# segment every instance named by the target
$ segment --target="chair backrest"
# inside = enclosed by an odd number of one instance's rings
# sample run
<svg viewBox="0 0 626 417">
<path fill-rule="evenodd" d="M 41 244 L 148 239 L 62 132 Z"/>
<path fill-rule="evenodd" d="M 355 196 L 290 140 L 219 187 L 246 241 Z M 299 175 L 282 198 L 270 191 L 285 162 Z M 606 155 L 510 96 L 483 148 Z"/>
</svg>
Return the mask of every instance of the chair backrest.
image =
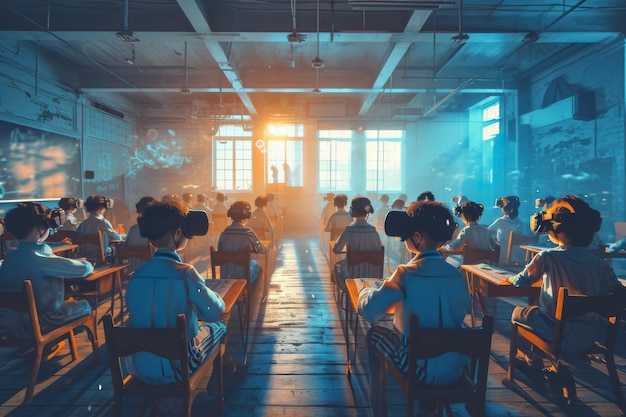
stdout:
<svg viewBox="0 0 626 417">
<path fill-rule="evenodd" d="M 618 221 L 614 222 L 614 227 L 615 239 L 614 237 L 615 242 L 625 237 L 626 237 L 626 222 L 622 221 Z"/>
<path fill-rule="evenodd" d="M 103 317 L 103 321 L 107 348 L 108 362 L 112 378 L 113 387 L 116 395 L 123 395 L 125 388 L 134 378 L 125 374 L 121 362 L 122 358 L 141 352 L 148 352 L 161 357 L 172 360 L 178 360 L 180 364 L 180 374 L 181 380 L 177 382 L 178 389 L 172 389 L 171 397 L 183 395 L 182 390 L 189 390 L 189 381 L 188 342 L 186 328 L 186 319 L 184 314 L 178 314 L 175 328 L 143 328 L 114 326 L 111 315 L 107 314 Z M 152 395 L 148 390 L 155 389 L 150 385 L 145 385 L 146 391 L 145 396 Z M 134 393 L 138 395 L 142 393 Z"/>
<path fill-rule="evenodd" d="M 528 244 L 537 243 L 539 235 L 538 234 L 528 235 L 516 233 L 512 229 L 509 234 L 508 244 L 506 252 L 506 256 L 505 260 L 506 264 L 511 263 L 511 255 L 514 248 L 523 245 Z"/>
<path fill-rule="evenodd" d="M 212 245 L 210 248 L 210 255 L 212 278 L 215 279 L 221 278 L 220 274 L 217 274 L 217 266 L 221 267 L 227 264 L 233 264 L 242 267 L 244 275 L 236 278 L 245 279 L 250 285 L 250 263 L 251 255 L 250 251 L 216 251 Z"/>
<path fill-rule="evenodd" d="M 54 234 L 49 236 L 46 241 L 55 242 L 61 242 L 66 240 L 66 239 L 73 243 L 74 243 L 74 236 L 78 235 L 76 231 L 64 230 L 63 230 L 56 230 Z"/>
<path fill-rule="evenodd" d="M 491 250 L 486 250 L 470 249 L 467 244 L 464 244 L 463 249 L 463 264 L 474 264 L 484 262 L 488 263 L 495 266 L 498 265 L 499 260 L 500 256 L 500 246 L 497 245 L 495 249 Z"/>
<path fill-rule="evenodd" d="M 554 334 L 552 342 L 552 348 L 553 352 L 557 352 L 562 339 L 565 323 L 588 313 L 595 313 L 607 319 L 609 325 L 609 329 L 607 335 L 607 340 L 599 342 L 605 342 L 608 349 L 613 349 L 617 335 L 617 328 L 621 318 L 622 313 L 626 304 L 624 298 L 624 294 L 619 293 L 599 296 L 575 295 L 569 295 L 568 289 L 564 287 L 560 287 L 557 295 L 555 315 L 556 320 Z"/>
<path fill-rule="evenodd" d="M 266 232 L 265 227 L 259 227 L 255 228 L 252 228 L 252 229 L 260 240 L 265 240 L 266 236 Z"/>
<path fill-rule="evenodd" d="M 338 237 L 342 234 L 345 229 L 343 228 L 331 228 L 330 231 L 330 235 L 329 239 L 330 241 L 337 240 Z"/>
<path fill-rule="evenodd" d="M 9 247 L 8 242 L 17 241 L 17 239 L 12 232 L 6 231 L 6 229 L 2 235 L 0 235 L 0 259 L 5 259 L 6 255 L 11 248 Z"/>
<path fill-rule="evenodd" d="M 152 259 L 152 249 L 149 245 L 139 246 L 127 246 L 121 245 L 116 248 L 116 257 L 117 263 L 121 263 L 125 260 L 133 258 L 137 258 L 146 261 Z"/>
<path fill-rule="evenodd" d="M 493 318 L 488 315 L 484 315 L 481 327 L 471 328 L 423 328 L 419 326 L 419 318 L 413 314 L 410 318 L 408 373 L 408 393 L 413 396 L 420 388 L 417 372 L 417 360 L 422 359 L 427 359 L 451 352 L 456 352 L 468 356 L 470 360 L 466 390 L 465 396 L 458 386 L 454 385 L 454 390 L 450 392 L 449 402 L 458 401 L 459 397 L 469 398 L 475 395 L 482 403 L 484 407 L 491 341 L 493 332 Z M 442 400 L 446 401 L 444 390 Z"/>
<path fill-rule="evenodd" d="M 346 254 L 346 278 L 383 278 L 385 258 L 383 245 L 378 250 L 358 251 L 352 250 L 348 247 Z"/>
<path fill-rule="evenodd" d="M 30 318 L 32 326 L 34 338 L 36 340 L 40 340 L 42 336 L 39 322 L 37 308 L 31 280 L 24 280 L 22 291 L 16 292 L 0 292 L 0 307 L 6 308 L 22 314 L 28 314 Z"/>
<path fill-rule="evenodd" d="M 73 235 L 72 243 L 79 245 L 79 256 L 84 257 L 91 261 L 95 261 L 98 265 L 105 262 L 105 251 L 102 238 L 102 232 L 97 230 L 97 233 L 91 234 L 83 234 L 77 233 Z"/>
</svg>

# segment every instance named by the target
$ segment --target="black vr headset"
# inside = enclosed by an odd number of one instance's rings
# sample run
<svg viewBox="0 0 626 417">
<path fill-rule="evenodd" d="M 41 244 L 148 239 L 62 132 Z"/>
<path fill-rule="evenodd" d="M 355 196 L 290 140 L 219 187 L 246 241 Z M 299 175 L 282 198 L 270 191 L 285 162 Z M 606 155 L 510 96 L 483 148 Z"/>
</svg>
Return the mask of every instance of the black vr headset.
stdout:
<svg viewBox="0 0 626 417">
<path fill-rule="evenodd" d="M 183 218 L 167 221 L 146 221 L 144 216 L 139 217 L 137 220 L 141 236 L 150 239 L 157 239 L 164 235 L 167 231 L 173 227 L 181 227 L 184 236 L 191 240 L 193 236 L 202 236 L 207 234 L 209 227 L 209 222 L 207 214 L 204 210 L 190 210 L 187 216 Z"/>
<path fill-rule="evenodd" d="M 457 226 L 449 212 L 447 216 L 442 216 L 437 213 L 420 213 L 418 208 L 417 216 L 409 216 L 405 210 L 392 210 L 388 212 L 385 218 L 385 233 L 389 236 L 396 237 L 400 237 L 401 241 L 405 241 L 417 230 L 422 230 L 428 234 L 432 239 L 438 242 L 444 242 L 450 240 Z"/>
<path fill-rule="evenodd" d="M 46 227 L 54 230 L 64 224 L 66 218 L 64 210 L 60 209 L 50 209 L 43 205 L 36 203 L 29 202 L 27 203 L 19 203 L 19 205 L 30 208 L 32 211 L 38 223 L 43 223 Z"/>
<path fill-rule="evenodd" d="M 600 213 L 594 210 L 591 210 L 587 213 L 576 213 L 572 207 L 568 205 L 571 211 L 562 211 L 548 214 L 547 212 L 543 211 L 535 214 L 530 217 L 530 229 L 535 233 L 546 233 L 551 230 L 554 230 L 557 234 L 559 231 L 559 226 L 564 223 L 572 222 L 576 222 L 585 226 L 594 232 L 600 231 L 602 220 Z"/>
</svg>

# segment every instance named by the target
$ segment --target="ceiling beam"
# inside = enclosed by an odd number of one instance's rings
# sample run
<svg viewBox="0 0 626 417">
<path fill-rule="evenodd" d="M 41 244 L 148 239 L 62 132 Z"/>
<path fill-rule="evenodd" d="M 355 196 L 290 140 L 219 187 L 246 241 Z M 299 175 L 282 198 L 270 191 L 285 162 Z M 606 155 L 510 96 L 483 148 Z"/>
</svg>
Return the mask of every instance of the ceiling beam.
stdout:
<svg viewBox="0 0 626 417">
<path fill-rule="evenodd" d="M 203 38 L 204 44 L 226 78 L 232 86 L 242 103 L 246 108 L 249 114 L 254 115 L 258 113 L 249 96 L 243 89 L 243 85 L 237 72 L 230 64 L 227 55 L 217 41 Z M 203 8 L 194 0 L 177 0 L 178 4 L 192 25 L 195 31 L 199 33 L 208 34 L 212 32 Z"/>
<path fill-rule="evenodd" d="M 180 88 L 173 87 L 169 88 L 157 87 L 159 88 L 141 88 L 139 91 L 135 88 L 126 87 L 112 88 L 104 87 L 102 88 L 81 88 L 80 92 L 84 94 L 127 93 L 144 93 L 148 94 L 157 93 L 180 93 Z M 439 87 L 435 89 L 431 88 L 396 88 L 385 91 L 385 94 L 407 94 L 430 93 L 448 93 L 453 91 L 458 87 Z M 308 87 L 304 88 L 243 88 L 243 92 L 248 93 L 308 93 L 315 94 L 317 98 L 320 93 L 312 93 L 311 88 Z M 361 94 L 380 93 L 372 88 L 324 88 L 321 94 L 325 95 L 340 94 Z M 464 88 L 463 93 L 485 94 L 514 92 L 517 89 L 507 89 L 503 90 L 501 86 L 501 81 L 498 80 L 499 86 L 494 83 L 493 87 L 484 87 Z M 203 88 L 189 87 L 190 93 L 219 93 L 220 89 L 216 87 L 208 88 Z M 221 88 L 222 93 L 236 93 L 239 91 L 232 88 Z"/>
</svg>

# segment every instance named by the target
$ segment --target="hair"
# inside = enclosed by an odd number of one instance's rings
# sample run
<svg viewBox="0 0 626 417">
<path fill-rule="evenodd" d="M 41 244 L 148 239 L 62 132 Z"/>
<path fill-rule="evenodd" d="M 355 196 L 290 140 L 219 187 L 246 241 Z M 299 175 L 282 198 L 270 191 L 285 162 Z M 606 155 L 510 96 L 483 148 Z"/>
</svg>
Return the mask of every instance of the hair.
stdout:
<svg viewBox="0 0 626 417">
<path fill-rule="evenodd" d="M 390 199 L 388 194 L 382 194 L 380 197 L 380 199 L 381 203 L 386 204 L 389 202 L 389 198 Z"/>
<path fill-rule="evenodd" d="M 374 210 L 371 205 L 371 201 L 365 197 L 354 197 L 351 202 L 350 212 L 353 217 L 365 216 L 368 214 L 373 214 Z"/>
<path fill-rule="evenodd" d="M 396 198 L 392 203 L 392 209 L 402 210 L 405 206 L 405 200 L 399 199 L 401 198 Z"/>
<path fill-rule="evenodd" d="M 85 208 L 86 208 L 88 212 L 94 212 L 102 208 L 107 208 L 107 200 L 104 196 L 96 195 L 90 195 L 85 202 Z"/>
<path fill-rule="evenodd" d="M 518 217 L 519 213 L 518 208 L 519 210 L 520 202 L 518 196 L 508 196 L 500 199 L 502 202 L 502 211 L 509 217 L 513 219 Z"/>
<path fill-rule="evenodd" d="M 244 201 L 235 201 L 227 211 L 227 215 L 234 221 L 241 221 L 245 219 L 249 219 L 251 216 L 251 208 L 248 202 Z"/>
<path fill-rule="evenodd" d="M 140 219 L 140 229 L 142 236 L 147 237 L 158 247 L 166 244 L 167 234 L 174 231 L 178 228 L 182 226 L 184 218 L 188 216 L 189 210 L 188 206 L 181 202 L 177 201 L 157 201 L 152 204 L 146 206 Z"/>
<path fill-rule="evenodd" d="M 180 201 L 179 196 L 176 194 L 175 194 L 172 193 L 164 195 L 161 199 L 163 201 Z"/>
<path fill-rule="evenodd" d="M 208 197 L 204 194 L 197 194 L 196 198 L 197 200 L 197 202 L 201 203 L 206 202 L 207 198 Z"/>
<path fill-rule="evenodd" d="M 254 201 L 255 206 L 259 208 L 267 206 L 268 202 L 266 197 L 262 195 L 261 195 L 257 197 L 256 196 L 255 203 Z"/>
<path fill-rule="evenodd" d="M 156 203 L 157 201 L 156 199 L 150 196 L 144 196 L 137 202 L 135 206 L 136 208 L 136 212 L 139 214 L 143 213 L 143 212 L 147 206 Z"/>
<path fill-rule="evenodd" d="M 430 191 L 426 191 L 424 192 L 423 192 L 417 197 L 417 201 L 422 201 L 426 200 L 427 201 L 435 201 L 435 198 L 434 194 Z"/>
<path fill-rule="evenodd" d="M 449 209 L 440 203 L 433 201 L 424 200 L 413 202 L 408 206 L 406 211 L 409 216 L 413 218 L 413 230 L 425 234 L 435 242 L 442 243 L 451 239 L 456 226 L 453 216 Z"/>
<path fill-rule="evenodd" d="M 339 208 L 343 208 L 347 205 L 348 201 L 348 198 L 346 194 L 338 194 L 334 196 L 333 201 L 334 206 Z"/>
<path fill-rule="evenodd" d="M 47 219 L 46 213 L 47 209 L 46 207 L 37 203 L 18 203 L 18 206 L 8 211 L 4 219 L 5 226 L 7 231 L 13 233 L 18 240 L 25 239 L 31 232 L 34 228 L 40 225 L 44 225 Z"/>
<path fill-rule="evenodd" d="M 59 207 L 65 211 L 67 211 L 71 209 L 76 209 L 78 208 L 76 199 L 71 197 L 65 197 L 60 199 L 58 203 Z"/>
<path fill-rule="evenodd" d="M 455 214 L 460 215 L 462 214 L 468 221 L 473 222 L 477 222 L 482 215 L 485 207 L 481 204 L 470 201 L 460 204 L 455 207 Z"/>
<path fill-rule="evenodd" d="M 572 246 L 583 247 L 588 246 L 592 242 L 594 233 L 600 229 L 602 218 L 600 212 L 592 208 L 584 200 L 572 195 L 567 195 L 555 200 L 548 211 L 548 213 L 553 215 L 553 228 L 555 233 L 563 233 L 567 238 Z M 573 213 L 567 206 L 568 204 L 574 211 Z"/>
<path fill-rule="evenodd" d="M 226 199 L 226 197 L 224 193 L 217 193 L 216 196 L 216 200 L 222 202 L 224 202 Z"/>
<path fill-rule="evenodd" d="M 182 196 L 184 202 L 188 203 L 192 201 L 193 199 L 193 194 L 191 193 L 183 193 Z"/>
</svg>

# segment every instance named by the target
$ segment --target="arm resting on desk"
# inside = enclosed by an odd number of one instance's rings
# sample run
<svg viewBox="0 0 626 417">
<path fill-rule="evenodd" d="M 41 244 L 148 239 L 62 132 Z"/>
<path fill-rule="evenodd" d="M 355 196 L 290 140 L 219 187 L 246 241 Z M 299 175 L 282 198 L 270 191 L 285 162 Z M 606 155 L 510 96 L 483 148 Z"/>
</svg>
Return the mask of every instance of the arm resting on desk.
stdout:
<svg viewBox="0 0 626 417">
<path fill-rule="evenodd" d="M 395 272 L 392 278 L 386 280 L 378 290 L 371 287 L 362 287 L 359 293 L 358 306 L 359 313 L 369 322 L 372 323 L 378 320 L 385 315 L 387 310 L 393 305 L 403 299 L 403 293 L 398 284 L 392 279 L 396 276 Z"/>
</svg>

